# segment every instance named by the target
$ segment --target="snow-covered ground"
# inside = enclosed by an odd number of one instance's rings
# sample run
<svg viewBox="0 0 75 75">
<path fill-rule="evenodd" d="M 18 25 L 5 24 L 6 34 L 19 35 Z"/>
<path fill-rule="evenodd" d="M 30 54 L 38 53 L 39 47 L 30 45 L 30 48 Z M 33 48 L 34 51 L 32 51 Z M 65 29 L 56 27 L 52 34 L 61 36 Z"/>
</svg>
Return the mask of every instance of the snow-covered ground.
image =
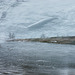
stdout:
<svg viewBox="0 0 75 75">
<path fill-rule="evenodd" d="M 9 32 L 11 32 L 15 33 L 17 39 L 18 38 L 24 38 L 35 37 L 39 37 L 42 35 L 40 34 L 44 34 L 48 37 L 53 36 L 64 36 L 75 35 L 75 0 L 24 0 L 23 2 L 20 0 L 19 1 L 18 3 L 17 0 L 0 0 L 0 39 L 4 39 L 9 37 L 8 36 Z"/>
</svg>

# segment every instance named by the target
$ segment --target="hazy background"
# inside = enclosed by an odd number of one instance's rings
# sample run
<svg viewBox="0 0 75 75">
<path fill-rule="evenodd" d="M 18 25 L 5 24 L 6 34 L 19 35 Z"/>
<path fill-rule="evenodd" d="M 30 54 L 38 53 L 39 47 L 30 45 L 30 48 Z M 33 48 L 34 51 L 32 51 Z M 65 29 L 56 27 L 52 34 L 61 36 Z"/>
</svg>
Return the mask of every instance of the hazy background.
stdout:
<svg viewBox="0 0 75 75">
<path fill-rule="evenodd" d="M 8 38 L 9 31 L 10 32 L 15 33 L 17 39 L 18 38 L 24 38 L 39 37 L 42 35 L 40 34 L 44 34 L 48 37 L 55 36 L 66 36 L 75 35 L 75 0 L 24 0 L 23 2 L 20 0 L 18 2 L 15 0 L 0 0 L 0 39 L 1 39 L 5 40 L 4 39 Z"/>
</svg>

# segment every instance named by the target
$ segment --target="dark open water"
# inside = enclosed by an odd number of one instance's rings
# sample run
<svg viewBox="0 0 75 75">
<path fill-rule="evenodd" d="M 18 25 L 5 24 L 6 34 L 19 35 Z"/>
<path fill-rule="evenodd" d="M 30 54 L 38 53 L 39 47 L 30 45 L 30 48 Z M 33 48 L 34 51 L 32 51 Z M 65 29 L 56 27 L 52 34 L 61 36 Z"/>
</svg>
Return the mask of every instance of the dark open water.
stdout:
<svg viewBox="0 0 75 75">
<path fill-rule="evenodd" d="M 75 45 L 68 45 L 52 44 L 41 43 L 23 42 L 7 42 L 5 43 L 1 43 L 2 47 L 0 47 L 0 75 L 75 75 Z"/>
</svg>

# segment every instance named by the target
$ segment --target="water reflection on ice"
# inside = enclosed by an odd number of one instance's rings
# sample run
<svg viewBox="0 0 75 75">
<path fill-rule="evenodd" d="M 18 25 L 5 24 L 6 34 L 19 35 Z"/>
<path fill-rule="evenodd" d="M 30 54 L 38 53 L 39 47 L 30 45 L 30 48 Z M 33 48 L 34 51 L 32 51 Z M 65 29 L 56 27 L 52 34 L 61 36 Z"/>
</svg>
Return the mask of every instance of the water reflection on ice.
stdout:
<svg viewBox="0 0 75 75">
<path fill-rule="evenodd" d="M 75 69 L 70 68 L 72 69 L 68 68 L 65 68 L 67 69 L 60 69 L 59 72 L 60 74 L 58 75 L 75 75 Z"/>
</svg>

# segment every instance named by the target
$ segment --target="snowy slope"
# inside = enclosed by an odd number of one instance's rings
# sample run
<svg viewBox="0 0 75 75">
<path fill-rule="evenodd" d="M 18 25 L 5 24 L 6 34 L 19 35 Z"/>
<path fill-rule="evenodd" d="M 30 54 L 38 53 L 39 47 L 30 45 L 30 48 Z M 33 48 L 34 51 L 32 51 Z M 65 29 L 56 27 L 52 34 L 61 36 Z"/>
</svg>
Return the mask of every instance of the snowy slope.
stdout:
<svg viewBox="0 0 75 75">
<path fill-rule="evenodd" d="M 0 36 L 1 34 L 0 39 L 4 39 L 7 38 L 9 32 L 11 32 L 15 33 L 16 37 L 19 38 L 36 37 L 40 37 L 41 34 L 44 34 L 49 37 L 52 36 L 58 36 L 56 35 L 60 36 L 75 35 L 75 30 L 74 32 L 75 28 L 75 0 L 24 0 L 23 2 L 20 0 L 19 1 L 18 3 L 16 0 L 0 0 Z"/>
</svg>

